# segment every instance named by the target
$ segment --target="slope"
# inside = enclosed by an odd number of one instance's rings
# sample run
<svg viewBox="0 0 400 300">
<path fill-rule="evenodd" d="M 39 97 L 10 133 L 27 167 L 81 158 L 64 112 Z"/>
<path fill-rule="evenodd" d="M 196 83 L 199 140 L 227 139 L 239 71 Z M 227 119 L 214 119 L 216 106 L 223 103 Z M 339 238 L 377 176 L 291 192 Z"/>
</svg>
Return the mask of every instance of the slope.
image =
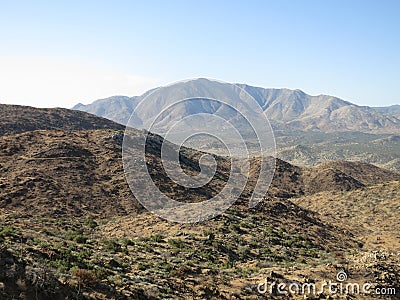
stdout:
<svg viewBox="0 0 400 300">
<path fill-rule="evenodd" d="M 333 277 L 344 265 L 361 256 L 367 249 L 363 242 L 356 240 L 358 227 L 352 228 L 339 219 L 312 212 L 313 204 L 306 205 L 308 197 L 320 197 L 321 193 L 340 195 L 362 195 L 373 181 L 384 182 L 396 178 L 394 174 L 367 165 L 336 162 L 314 168 L 301 168 L 279 160 L 270 192 L 257 207 L 249 210 L 247 203 L 254 181 L 254 177 L 239 201 L 222 215 L 208 222 L 192 224 L 178 224 L 165 221 L 143 210 L 132 195 L 125 181 L 121 158 L 121 144 L 123 135 L 119 130 L 103 129 L 99 130 L 39 130 L 0 136 L 0 166 L 2 174 L 0 196 L 0 265 L 1 299 L 25 298 L 30 299 L 82 298 L 115 299 L 204 298 L 230 299 L 234 294 L 236 298 L 259 297 L 256 285 L 266 277 L 288 280 L 294 278 L 301 284 Z M 230 166 L 228 158 L 216 157 L 219 164 L 216 177 L 202 189 L 189 190 L 172 185 L 160 163 L 160 147 L 165 142 L 160 136 L 150 135 L 148 158 L 149 170 L 160 189 L 181 201 L 200 201 L 208 198 L 222 189 Z M 348 267 L 354 277 L 360 280 L 373 280 L 383 277 L 382 286 L 399 286 L 399 281 L 391 276 L 398 273 L 397 262 L 387 261 L 374 263 L 371 272 Z M 182 150 L 181 165 L 191 175 L 199 171 L 198 160 L 202 152 L 186 148 Z M 395 220 L 397 216 L 388 209 L 384 213 L 386 220 Z M 257 158 L 252 163 L 252 176 L 257 177 Z M 381 195 L 387 201 L 395 189 Z M 364 171 L 373 172 L 373 176 L 363 175 Z M 376 230 L 376 222 L 367 230 Z M 344 192 L 325 192 L 330 189 Z M 362 212 L 367 211 L 367 201 Z M 145 134 L 136 130 L 137 135 Z M 78 128 L 77 124 L 67 124 Z"/>
<path fill-rule="evenodd" d="M 103 118 L 87 113 L 60 108 L 56 108 L 48 109 L 14 105 L 10 105 L 0 104 L 0 135 L 11 134 L 35 130 L 57 129 L 74 130 L 84 130 L 103 129 L 105 128 L 123 130 L 124 126 Z"/>
</svg>

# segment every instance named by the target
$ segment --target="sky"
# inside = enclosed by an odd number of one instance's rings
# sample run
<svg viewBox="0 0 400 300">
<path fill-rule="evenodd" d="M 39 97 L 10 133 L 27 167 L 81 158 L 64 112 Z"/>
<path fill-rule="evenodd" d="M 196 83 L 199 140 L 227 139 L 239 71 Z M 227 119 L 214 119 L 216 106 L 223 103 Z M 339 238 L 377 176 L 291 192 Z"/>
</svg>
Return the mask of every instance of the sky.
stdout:
<svg viewBox="0 0 400 300">
<path fill-rule="evenodd" d="M 245 1 L 191 1 L 150 1 L 89 1 L 44 1 L 0 0 L 0 102 L 41 107 L 71 107 L 79 102 L 87 104 L 97 99 L 117 95 L 138 96 L 148 89 L 186 79 L 201 77 L 212 78 L 234 83 L 242 83 L 269 88 L 284 88 L 300 89 L 311 95 L 326 94 L 336 96 L 360 105 L 381 106 L 400 103 L 400 1 L 305 0 Z"/>
</svg>

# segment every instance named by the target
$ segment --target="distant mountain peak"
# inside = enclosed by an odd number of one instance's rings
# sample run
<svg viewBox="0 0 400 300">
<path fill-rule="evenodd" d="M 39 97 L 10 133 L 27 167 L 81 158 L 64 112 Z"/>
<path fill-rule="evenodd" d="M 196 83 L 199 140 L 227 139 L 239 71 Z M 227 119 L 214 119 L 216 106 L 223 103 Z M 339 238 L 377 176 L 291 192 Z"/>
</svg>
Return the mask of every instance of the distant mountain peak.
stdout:
<svg viewBox="0 0 400 300">
<path fill-rule="evenodd" d="M 333 96 L 325 95 L 312 96 L 299 89 L 292 90 L 285 88 L 263 88 L 240 83 L 236 85 L 243 89 L 254 98 L 264 111 L 270 122 L 280 129 L 305 131 L 310 130 L 315 130 L 323 132 L 332 132 L 355 131 L 373 133 L 400 133 L 400 108 L 392 107 L 398 113 L 389 115 L 383 108 L 372 108 L 365 106 L 360 106 Z M 77 104 L 74 109 L 85 111 L 110 119 L 121 124 L 126 124 L 135 107 L 150 92 L 138 97 L 116 96 L 98 100 L 88 105 Z M 182 95 L 196 94 L 196 90 L 206 91 L 210 98 L 218 99 L 221 95 L 222 88 L 218 88 L 218 93 L 215 87 L 228 86 L 233 84 L 218 82 L 220 81 L 204 78 L 196 78 L 181 82 L 177 84 Z M 192 110 L 178 112 L 183 117 L 191 114 L 204 112 L 204 105 L 195 106 L 198 111 Z M 151 115 L 159 113 L 160 107 L 149 107 L 149 112 L 144 115 Z M 165 89 L 167 98 L 171 86 L 158 88 Z M 163 126 L 168 126 L 168 121 L 162 120 Z M 145 119 L 140 121 L 144 123 Z"/>
</svg>

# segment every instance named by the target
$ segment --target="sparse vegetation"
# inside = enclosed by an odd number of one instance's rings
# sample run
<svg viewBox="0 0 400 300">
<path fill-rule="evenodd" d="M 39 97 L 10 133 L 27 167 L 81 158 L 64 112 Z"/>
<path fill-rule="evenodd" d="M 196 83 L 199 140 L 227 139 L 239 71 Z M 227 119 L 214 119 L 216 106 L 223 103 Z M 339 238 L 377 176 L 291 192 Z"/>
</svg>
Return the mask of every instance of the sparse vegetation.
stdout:
<svg viewBox="0 0 400 300">
<path fill-rule="evenodd" d="M 238 202 L 222 215 L 207 222 L 192 224 L 169 223 L 143 211 L 132 196 L 124 178 L 120 157 L 121 145 L 109 137 L 115 132 L 107 129 L 90 131 L 40 131 L 21 133 L 17 140 L 12 136 L 0 136 L 0 163 L 3 174 L 1 181 L 0 269 L 1 299 L 25 297 L 24 293 L 40 297 L 64 294 L 73 299 L 96 297 L 105 299 L 144 298 L 233 298 L 258 297 L 254 284 L 266 277 L 303 281 L 334 279 L 338 269 L 345 269 L 357 280 L 376 280 L 386 286 L 399 286 L 399 257 L 393 254 L 395 249 L 399 249 L 397 215 L 392 212 L 400 211 L 400 185 L 398 181 L 387 182 L 392 173 L 357 164 L 324 165 L 312 170 L 277 161 L 277 172 L 270 191 L 257 207 L 249 209 L 247 201 L 252 189 L 250 185 Z M 160 169 L 157 156 L 150 156 L 150 169 L 157 185 L 183 202 L 189 194 L 171 186 Z M 200 201 L 222 187 L 230 165 L 222 158 L 217 158 L 220 165 L 218 178 L 202 190 L 194 191 L 190 200 Z M 187 172 L 194 172 L 196 153 L 186 150 Z M 374 181 L 385 182 L 371 186 Z M 24 283 L 17 287 L 14 282 Z"/>
</svg>

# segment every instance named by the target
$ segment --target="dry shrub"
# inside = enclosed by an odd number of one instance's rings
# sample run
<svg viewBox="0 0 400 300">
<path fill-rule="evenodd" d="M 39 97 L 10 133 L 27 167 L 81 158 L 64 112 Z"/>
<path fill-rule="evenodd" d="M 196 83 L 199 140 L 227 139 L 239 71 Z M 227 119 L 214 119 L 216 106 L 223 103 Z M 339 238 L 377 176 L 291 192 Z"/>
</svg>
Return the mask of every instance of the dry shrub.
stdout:
<svg viewBox="0 0 400 300">
<path fill-rule="evenodd" d="M 91 270 L 83 269 L 77 269 L 72 272 L 72 274 L 77 280 L 79 285 L 89 285 L 87 286 L 95 285 L 97 281 L 97 277 Z"/>
</svg>

